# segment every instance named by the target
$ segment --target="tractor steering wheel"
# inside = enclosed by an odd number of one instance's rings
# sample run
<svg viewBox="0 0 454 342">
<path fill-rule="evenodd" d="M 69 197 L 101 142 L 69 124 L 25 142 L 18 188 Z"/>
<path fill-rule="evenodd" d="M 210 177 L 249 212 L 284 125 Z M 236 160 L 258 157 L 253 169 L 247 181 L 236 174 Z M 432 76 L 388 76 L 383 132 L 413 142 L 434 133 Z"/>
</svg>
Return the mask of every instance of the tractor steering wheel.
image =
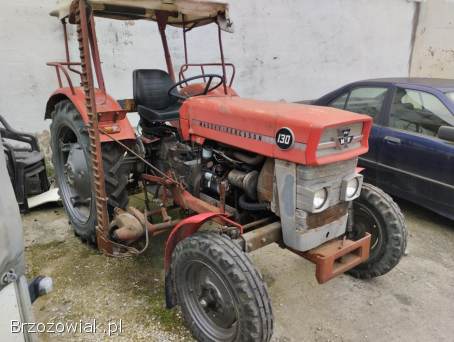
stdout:
<svg viewBox="0 0 454 342">
<path fill-rule="evenodd" d="M 168 91 L 168 95 L 173 96 L 179 99 L 184 101 L 190 97 L 195 96 L 207 95 L 209 92 L 214 90 L 221 86 L 224 82 L 224 78 L 222 76 L 215 74 L 206 74 L 204 75 L 200 75 L 181 80 L 172 86 Z M 177 87 L 187 83 L 202 78 L 209 78 L 204 89 L 201 93 L 196 94 L 189 96 L 182 95 L 178 92 Z M 218 78 L 220 82 L 211 87 L 211 84 L 214 78 Z"/>
</svg>

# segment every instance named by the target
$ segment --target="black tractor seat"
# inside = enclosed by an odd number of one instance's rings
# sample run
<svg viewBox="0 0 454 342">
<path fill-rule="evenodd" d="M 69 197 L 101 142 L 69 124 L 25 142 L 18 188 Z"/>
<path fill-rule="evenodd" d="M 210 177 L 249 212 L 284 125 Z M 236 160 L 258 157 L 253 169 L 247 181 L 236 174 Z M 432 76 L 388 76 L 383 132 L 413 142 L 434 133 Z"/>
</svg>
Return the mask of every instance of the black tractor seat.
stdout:
<svg viewBox="0 0 454 342">
<path fill-rule="evenodd" d="M 163 110 L 154 109 L 140 105 L 137 106 L 137 109 L 140 116 L 148 121 L 168 121 L 177 120 L 179 117 L 179 110 L 181 106 L 180 104 L 175 104 Z"/>
<path fill-rule="evenodd" d="M 169 95 L 168 91 L 174 84 L 168 73 L 162 70 L 154 69 L 141 69 L 133 71 L 133 93 L 138 113 L 142 119 L 149 123 L 170 121 L 179 119 L 179 110 L 181 105 L 175 97 Z"/>
</svg>

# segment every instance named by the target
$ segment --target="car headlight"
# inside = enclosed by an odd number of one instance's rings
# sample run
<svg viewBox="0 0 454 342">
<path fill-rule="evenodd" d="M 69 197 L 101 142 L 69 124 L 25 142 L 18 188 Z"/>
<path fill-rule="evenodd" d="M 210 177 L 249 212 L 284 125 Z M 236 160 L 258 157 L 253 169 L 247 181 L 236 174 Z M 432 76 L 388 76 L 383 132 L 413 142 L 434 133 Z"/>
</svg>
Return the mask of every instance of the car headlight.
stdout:
<svg viewBox="0 0 454 342">
<path fill-rule="evenodd" d="M 349 180 L 346 185 L 346 195 L 347 199 L 349 199 L 353 197 L 357 192 L 359 189 L 359 182 L 357 178 L 352 178 L 354 179 Z"/>
<path fill-rule="evenodd" d="M 321 208 L 325 205 L 328 195 L 327 189 L 323 188 L 315 192 L 313 199 L 313 208 L 317 210 Z"/>
</svg>

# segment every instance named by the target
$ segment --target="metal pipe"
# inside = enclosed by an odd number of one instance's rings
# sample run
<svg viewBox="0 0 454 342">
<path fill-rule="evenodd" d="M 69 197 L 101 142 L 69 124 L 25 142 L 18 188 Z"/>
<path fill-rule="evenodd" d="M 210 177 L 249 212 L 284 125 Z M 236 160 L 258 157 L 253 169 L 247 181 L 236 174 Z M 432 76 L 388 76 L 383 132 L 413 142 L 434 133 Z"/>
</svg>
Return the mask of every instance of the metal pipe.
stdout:
<svg viewBox="0 0 454 342">
<path fill-rule="evenodd" d="M 247 231 L 252 229 L 258 226 L 269 223 L 273 220 L 277 219 L 276 218 L 272 216 L 269 216 L 249 223 L 244 225 L 243 226 L 243 231 Z"/>
<path fill-rule="evenodd" d="M 168 17 L 168 13 L 161 11 L 156 11 L 156 17 L 161 38 L 165 55 L 166 63 L 168 72 L 170 77 L 173 81 L 174 82 L 176 81 L 173 66 L 169 49 L 166 35 L 165 31 L 167 23 Z"/>
<path fill-rule="evenodd" d="M 64 38 L 65 47 L 66 63 L 65 63 L 68 70 L 78 74 L 80 75 L 83 74 L 79 71 L 71 67 L 71 65 L 76 65 L 79 63 L 71 63 L 70 56 L 68 38 L 67 26 L 66 19 L 62 19 L 61 21 L 63 26 Z M 72 93 L 75 94 L 69 74 L 67 77 Z M 62 68 L 66 75 L 66 71 Z M 64 62 L 59 64 L 64 65 Z M 58 71 L 58 76 L 60 76 L 59 73 Z M 62 85 L 59 86 L 62 87 Z"/>
<path fill-rule="evenodd" d="M 244 248 L 245 252 L 251 252 L 274 242 L 276 242 L 282 239 L 282 234 L 281 223 L 278 221 L 253 230 L 246 233 L 242 235 L 240 239 L 242 239 L 244 243 Z"/>
<path fill-rule="evenodd" d="M 149 224 L 147 228 L 148 231 L 153 235 L 163 230 L 167 230 L 172 228 L 178 224 L 180 221 L 181 223 L 181 219 L 177 219 L 179 220 L 172 220 L 172 221 L 155 224 Z"/>
<path fill-rule="evenodd" d="M 225 95 L 227 95 L 226 74 L 226 70 L 224 54 L 223 50 L 222 39 L 222 32 L 219 24 L 217 24 L 218 26 L 218 34 L 220 50 L 222 67 L 223 75 L 223 81 L 224 79 L 223 86 Z"/>
<path fill-rule="evenodd" d="M 104 93 L 106 92 L 103 74 L 102 71 L 100 56 L 95 27 L 95 23 L 93 14 L 92 14 L 89 21 L 90 29 L 89 36 L 90 44 L 92 51 L 92 55 L 98 86 Z"/>
<path fill-rule="evenodd" d="M 186 15 L 182 14 L 183 26 L 183 36 L 184 48 L 185 60 L 185 64 L 188 64 L 188 57 L 187 42 L 186 32 L 187 33 L 186 27 L 185 16 Z"/>
<path fill-rule="evenodd" d="M 60 89 L 61 88 L 63 87 L 62 82 L 62 81 L 59 69 L 60 68 L 56 67 L 56 72 L 59 85 Z"/>
<path fill-rule="evenodd" d="M 68 41 L 68 37 L 67 28 L 66 19 L 62 19 L 62 21 L 61 21 L 63 26 L 64 36 L 65 48 L 66 58 L 66 62 L 69 63 L 70 63 L 70 57 Z"/>
</svg>

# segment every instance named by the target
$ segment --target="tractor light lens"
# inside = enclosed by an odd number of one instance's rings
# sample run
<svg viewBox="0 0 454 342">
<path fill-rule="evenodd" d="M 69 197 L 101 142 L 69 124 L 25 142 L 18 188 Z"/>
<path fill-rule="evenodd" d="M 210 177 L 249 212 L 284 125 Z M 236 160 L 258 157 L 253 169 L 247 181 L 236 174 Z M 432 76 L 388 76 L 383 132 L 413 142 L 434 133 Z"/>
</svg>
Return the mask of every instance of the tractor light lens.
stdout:
<svg viewBox="0 0 454 342">
<path fill-rule="evenodd" d="M 327 189 L 325 188 L 323 188 L 314 193 L 313 202 L 314 209 L 318 210 L 324 206 L 327 200 L 328 194 Z"/>
<path fill-rule="evenodd" d="M 353 197 L 357 192 L 359 189 L 359 182 L 357 178 L 353 178 L 347 182 L 346 189 L 346 195 L 347 199 L 349 199 Z"/>
<path fill-rule="evenodd" d="M 363 176 L 359 174 L 358 174 L 347 177 L 342 180 L 341 189 L 341 195 L 340 200 L 343 201 L 351 201 L 355 199 L 360 196 L 361 189 L 363 182 Z"/>
</svg>

